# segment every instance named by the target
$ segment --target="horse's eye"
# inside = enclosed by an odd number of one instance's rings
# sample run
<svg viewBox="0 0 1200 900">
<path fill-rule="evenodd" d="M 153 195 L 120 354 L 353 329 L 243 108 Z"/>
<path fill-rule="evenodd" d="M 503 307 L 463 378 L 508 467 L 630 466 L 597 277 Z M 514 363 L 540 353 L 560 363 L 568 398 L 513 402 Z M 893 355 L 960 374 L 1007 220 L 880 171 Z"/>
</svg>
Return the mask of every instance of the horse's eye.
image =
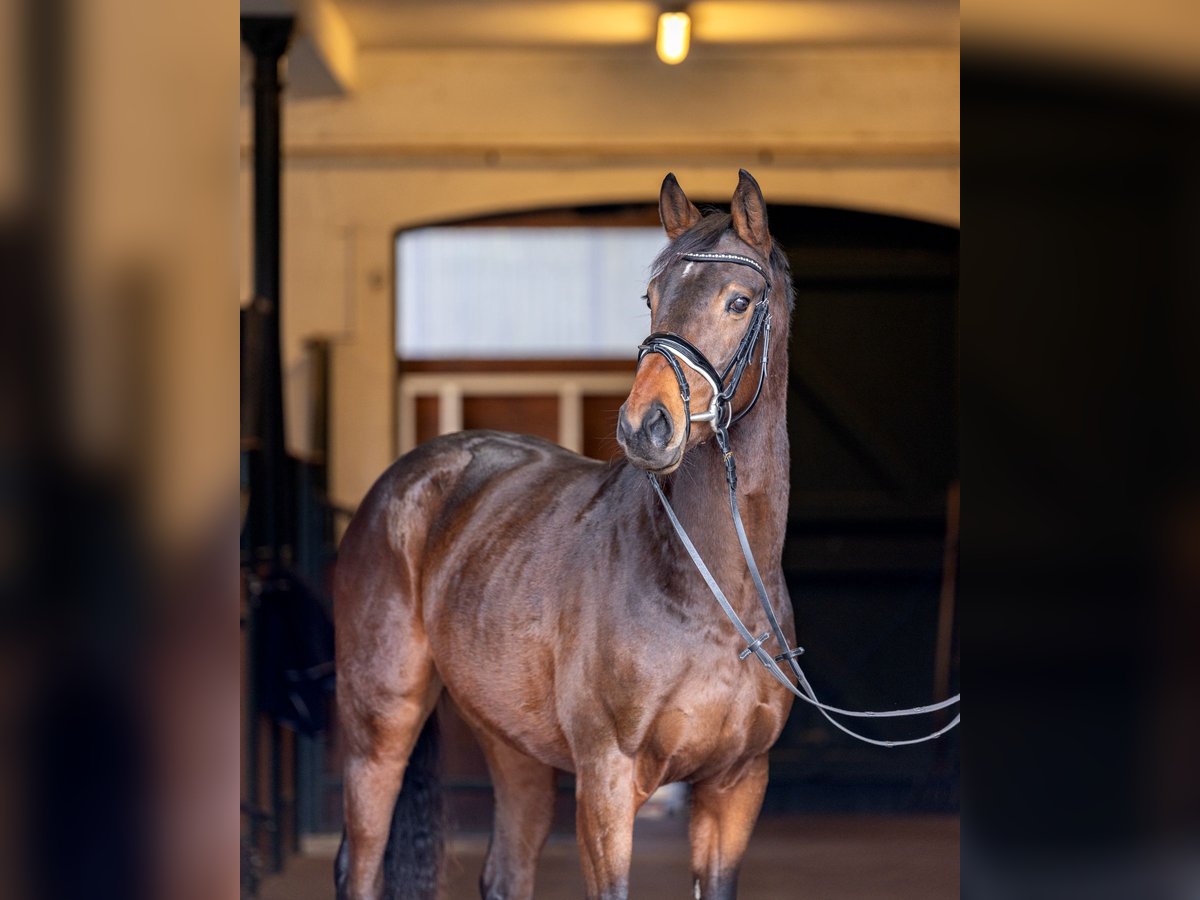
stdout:
<svg viewBox="0 0 1200 900">
<path fill-rule="evenodd" d="M 727 309 L 732 312 L 739 313 L 745 312 L 749 308 L 750 304 L 749 298 L 740 295 L 731 299 L 727 305 Z"/>
<path fill-rule="evenodd" d="M 648 309 L 651 308 L 651 302 L 648 294 L 643 294 L 642 298 L 645 302 Z"/>
</svg>

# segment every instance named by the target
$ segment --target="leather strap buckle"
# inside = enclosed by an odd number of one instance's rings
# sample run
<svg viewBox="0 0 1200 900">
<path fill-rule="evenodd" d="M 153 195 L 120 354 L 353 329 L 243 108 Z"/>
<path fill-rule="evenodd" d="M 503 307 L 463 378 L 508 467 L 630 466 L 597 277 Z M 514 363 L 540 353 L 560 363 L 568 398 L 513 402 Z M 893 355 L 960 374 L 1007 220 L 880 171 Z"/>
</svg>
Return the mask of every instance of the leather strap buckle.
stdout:
<svg viewBox="0 0 1200 900">
<path fill-rule="evenodd" d="M 761 646 L 770 636 L 770 632 L 765 632 L 748 645 L 744 650 L 739 653 L 739 660 L 743 661 L 758 650 Z"/>
<path fill-rule="evenodd" d="M 792 660 L 797 658 L 805 652 L 803 647 L 796 647 L 774 657 L 775 662 L 776 661 Z"/>
</svg>

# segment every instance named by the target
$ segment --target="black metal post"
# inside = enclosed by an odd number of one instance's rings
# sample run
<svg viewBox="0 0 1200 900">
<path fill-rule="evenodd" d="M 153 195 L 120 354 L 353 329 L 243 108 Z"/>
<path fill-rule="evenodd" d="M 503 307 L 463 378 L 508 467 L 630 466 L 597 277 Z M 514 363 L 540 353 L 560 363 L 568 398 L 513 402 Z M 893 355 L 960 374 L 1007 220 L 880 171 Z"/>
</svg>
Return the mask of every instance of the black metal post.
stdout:
<svg viewBox="0 0 1200 900">
<path fill-rule="evenodd" d="M 254 220 L 254 313 L 261 318 L 259 357 L 260 422 L 259 432 L 261 460 L 260 483 L 252 486 L 262 513 L 262 534 L 256 538 L 257 549 L 264 551 L 273 565 L 278 565 L 284 557 L 289 479 L 284 434 L 281 349 L 280 342 L 281 168 L 281 132 L 279 63 L 288 46 L 294 20 L 283 17 L 246 17 L 241 20 L 241 38 L 254 56 L 253 214 Z"/>
<path fill-rule="evenodd" d="M 287 48 L 293 26 L 291 17 L 246 17 L 241 20 L 241 38 L 254 56 L 253 212 L 254 226 L 254 295 L 250 316 L 257 318 L 257 346 L 251 347 L 259 370 L 249 390 L 257 392 L 259 454 L 251 481 L 251 503 L 258 511 L 250 520 L 259 524 L 262 532 L 252 535 L 252 550 L 273 578 L 286 559 L 287 529 L 290 487 L 290 468 L 285 445 L 280 327 L 281 189 L 281 126 L 279 62 Z M 269 731 L 271 737 L 269 777 L 271 829 L 271 871 L 282 868 L 282 843 L 281 736 L 278 722 L 271 721 Z M 257 797 L 258 748 L 257 744 L 258 708 L 252 713 L 252 797 Z"/>
</svg>

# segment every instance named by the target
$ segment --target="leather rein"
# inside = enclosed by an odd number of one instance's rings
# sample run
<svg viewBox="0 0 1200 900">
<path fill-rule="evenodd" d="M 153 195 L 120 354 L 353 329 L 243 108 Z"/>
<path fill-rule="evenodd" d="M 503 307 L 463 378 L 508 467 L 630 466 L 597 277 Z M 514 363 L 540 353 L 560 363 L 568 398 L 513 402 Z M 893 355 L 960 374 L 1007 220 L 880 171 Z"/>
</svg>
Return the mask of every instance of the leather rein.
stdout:
<svg viewBox="0 0 1200 900">
<path fill-rule="evenodd" d="M 727 618 L 747 644 L 738 657 L 743 661 L 753 654 L 777 681 L 801 700 L 815 707 L 826 720 L 848 735 L 874 745 L 888 747 L 910 745 L 937 738 L 960 723 L 958 712 L 946 726 L 919 738 L 891 741 L 879 740 L 859 734 L 833 718 L 832 714 L 861 718 L 907 717 L 934 712 L 958 704 L 960 694 L 931 705 L 888 711 L 855 711 L 822 704 L 797 661 L 804 648 L 790 646 L 774 611 L 746 534 L 738 506 L 736 465 L 729 438 L 729 428 L 748 413 L 760 397 L 767 371 L 771 323 L 769 304 L 771 281 L 762 265 L 751 257 L 729 253 L 681 253 L 681 260 L 730 263 L 751 268 L 766 282 L 761 299 L 756 304 L 746 331 L 727 366 L 719 372 L 699 349 L 681 336 L 670 332 L 654 332 L 639 347 L 638 363 L 649 353 L 662 354 L 674 372 L 684 406 L 685 432 L 683 445 L 686 449 L 692 421 L 708 423 L 713 430 L 725 464 L 731 514 L 740 547 L 770 628 L 756 637 L 733 608 L 682 525 L 653 473 L 646 473 L 678 537 Z M 759 377 L 752 400 L 739 412 L 733 413 L 732 402 L 759 341 L 762 345 Z M 712 399 L 707 410 L 692 415 L 690 388 L 682 368 L 686 366 L 696 372 L 710 387 Z M 782 652 L 773 656 L 763 645 L 773 636 Z M 779 665 L 785 661 L 796 679 L 795 684 Z"/>
</svg>

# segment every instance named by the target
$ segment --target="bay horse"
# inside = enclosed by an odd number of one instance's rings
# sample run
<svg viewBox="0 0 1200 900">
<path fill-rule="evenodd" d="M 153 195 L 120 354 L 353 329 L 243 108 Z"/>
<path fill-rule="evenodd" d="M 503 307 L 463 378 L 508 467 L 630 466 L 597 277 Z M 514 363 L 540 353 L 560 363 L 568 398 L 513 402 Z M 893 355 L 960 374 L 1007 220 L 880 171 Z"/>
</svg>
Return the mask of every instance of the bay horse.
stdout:
<svg viewBox="0 0 1200 900">
<path fill-rule="evenodd" d="M 575 773 L 577 835 L 588 898 L 627 898 L 635 813 L 659 785 L 683 780 L 691 785 L 690 835 L 694 898 L 733 898 L 739 870 L 768 782 L 768 752 L 780 735 L 793 699 L 760 666 L 738 660 L 746 644 L 717 612 L 707 587 L 680 547 L 645 473 L 653 474 L 740 618 L 761 624 L 763 613 L 725 506 L 725 462 L 709 428 L 687 410 L 713 406 L 714 383 L 661 351 L 643 353 L 616 428 L 624 458 L 607 464 L 582 457 L 538 438 L 491 431 L 464 431 L 427 442 L 395 462 L 369 491 L 342 539 L 335 579 L 337 702 L 345 749 L 345 833 L 334 872 L 339 898 L 433 898 L 438 888 L 437 818 L 428 767 L 434 760 L 432 712 L 441 692 L 447 691 L 482 745 L 495 787 L 495 822 L 480 883 L 483 898 L 531 898 L 537 859 L 551 827 L 556 768 Z M 733 360 L 771 284 L 776 288 L 775 327 L 764 332 L 774 358 L 768 370 L 755 354 L 729 399 L 745 530 L 784 635 L 794 641 L 793 614 L 780 565 L 789 493 L 789 450 L 786 418 L 788 318 L 794 298 L 786 258 L 769 233 L 766 205 L 756 180 L 743 169 L 728 213 L 700 212 L 669 173 L 662 184 L 658 211 L 670 242 L 654 262 L 646 296 L 654 331 L 675 335 L 713 361 Z"/>
</svg>

